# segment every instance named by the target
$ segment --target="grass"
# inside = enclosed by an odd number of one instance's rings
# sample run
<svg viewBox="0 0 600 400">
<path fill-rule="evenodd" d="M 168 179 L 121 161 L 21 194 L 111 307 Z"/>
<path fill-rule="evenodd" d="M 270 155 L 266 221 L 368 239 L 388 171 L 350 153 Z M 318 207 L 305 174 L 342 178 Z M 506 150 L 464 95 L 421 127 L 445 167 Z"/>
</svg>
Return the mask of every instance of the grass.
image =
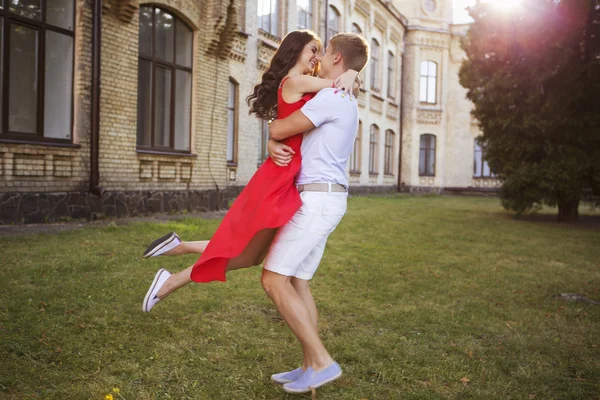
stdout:
<svg viewBox="0 0 600 400">
<path fill-rule="evenodd" d="M 350 199 L 348 213 L 330 240 L 321 267 L 311 286 L 320 310 L 320 329 L 325 343 L 345 371 L 340 381 L 318 390 L 318 399 L 600 399 L 600 306 L 552 298 L 556 293 L 577 293 L 600 301 L 600 231 L 597 223 L 564 225 L 538 220 L 517 220 L 500 208 L 498 200 L 485 198 L 396 196 Z M 287 395 L 269 381 L 270 374 L 298 366 L 300 348 L 260 287 L 260 268 L 232 272 L 228 282 L 186 286 L 148 314 L 141 313 L 141 301 L 158 266 L 179 270 L 195 262 L 195 256 L 143 260 L 141 255 L 148 242 L 172 229 L 189 239 L 208 238 L 218 225 L 218 220 L 188 219 L 164 223 L 137 223 L 87 228 L 69 232 L 0 238 L 3 251 L 0 272 L 0 390 L 1 399 L 101 399 L 115 387 L 121 389 L 114 399 L 310 399 L 310 395 Z"/>
</svg>

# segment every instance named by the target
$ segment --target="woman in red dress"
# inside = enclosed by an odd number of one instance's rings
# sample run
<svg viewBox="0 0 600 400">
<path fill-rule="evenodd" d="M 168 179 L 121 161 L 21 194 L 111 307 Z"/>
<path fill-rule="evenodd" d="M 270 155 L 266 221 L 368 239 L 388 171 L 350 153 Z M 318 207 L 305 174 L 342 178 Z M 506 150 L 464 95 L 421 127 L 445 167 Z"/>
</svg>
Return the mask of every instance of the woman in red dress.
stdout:
<svg viewBox="0 0 600 400">
<path fill-rule="evenodd" d="M 300 151 L 303 135 L 298 134 L 283 141 L 294 155 L 291 164 L 279 168 L 269 157 L 260 167 L 234 202 L 210 241 L 182 242 L 176 233 L 172 232 L 152 243 L 145 252 L 144 257 L 193 253 L 200 253 L 202 257 L 192 266 L 174 275 L 163 269 L 158 271 L 143 303 L 143 311 L 148 312 L 159 301 L 174 291 L 191 282 L 225 281 L 227 271 L 258 265 L 264 260 L 277 229 L 287 223 L 300 207 L 301 201 L 294 182 L 301 165 Z M 323 49 L 320 39 L 311 31 L 303 30 L 290 32 L 282 41 L 261 81 L 247 99 L 251 113 L 264 120 L 286 117 L 299 109 L 320 90 L 332 86 L 351 93 L 358 72 L 349 70 L 334 81 L 317 78 L 318 64 Z"/>
</svg>

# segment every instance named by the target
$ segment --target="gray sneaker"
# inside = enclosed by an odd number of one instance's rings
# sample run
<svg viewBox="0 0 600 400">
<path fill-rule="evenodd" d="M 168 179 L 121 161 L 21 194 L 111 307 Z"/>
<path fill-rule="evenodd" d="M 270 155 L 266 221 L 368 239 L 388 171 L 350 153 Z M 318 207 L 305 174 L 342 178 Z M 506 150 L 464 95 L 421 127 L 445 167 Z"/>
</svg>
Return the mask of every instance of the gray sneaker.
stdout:
<svg viewBox="0 0 600 400">
<path fill-rule="evenodd" d="M 159 256 L 165 253 L 181 244 L 181 241 L 178 235 L 174 232 L 171 232 L 166 235 L 158 239 L 151 243 L 144 253 L 144 258 Z"/>
</svg>

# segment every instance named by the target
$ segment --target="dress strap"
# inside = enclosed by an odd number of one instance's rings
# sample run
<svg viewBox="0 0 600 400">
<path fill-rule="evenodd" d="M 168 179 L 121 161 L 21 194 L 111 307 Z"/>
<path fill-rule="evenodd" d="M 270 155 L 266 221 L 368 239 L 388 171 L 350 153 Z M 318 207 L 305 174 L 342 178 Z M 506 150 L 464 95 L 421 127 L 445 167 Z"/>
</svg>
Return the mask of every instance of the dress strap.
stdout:
<svg viewBox="0 0 600 400">
<path fill-rule="evenodd" d="M 286 80 L 290 78 L 291 77 L 287 76 L 283 78 L 280 83 L 279 88 L 280 89 L 282 88 Z"/>
</svg>

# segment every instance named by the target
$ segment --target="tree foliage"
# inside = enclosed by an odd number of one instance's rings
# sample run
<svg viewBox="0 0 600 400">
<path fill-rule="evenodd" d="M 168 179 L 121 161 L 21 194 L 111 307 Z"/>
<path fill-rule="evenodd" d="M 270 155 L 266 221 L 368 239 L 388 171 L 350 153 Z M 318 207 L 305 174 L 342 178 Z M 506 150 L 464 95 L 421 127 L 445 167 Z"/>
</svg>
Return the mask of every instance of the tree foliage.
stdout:
<svg viewBox="0 0 600 400">
<path fill-rule="evenodd" d="M 579 203 L 585 193 L 600 195 L 600 83 L 596 51 L 599 47 L 597 0 L 524 0 L 521 8 L 509 12 L 495 9 L 493 4 L 481 3 L 470 10 L 474 21 L 462 44 L 467 57 L 460 70 L 460 82 L 468 91 L 467 96 L 474 104 L 473 116 L 479 121 L 483 134 L 480 140 L 486 151 L 486 157 L 491 169 L 502 182 L 501 195 L 503 206 L 520 214 L 544 204 L 559 207 L 558 220 L 577 219 Z"/>
</svg>

